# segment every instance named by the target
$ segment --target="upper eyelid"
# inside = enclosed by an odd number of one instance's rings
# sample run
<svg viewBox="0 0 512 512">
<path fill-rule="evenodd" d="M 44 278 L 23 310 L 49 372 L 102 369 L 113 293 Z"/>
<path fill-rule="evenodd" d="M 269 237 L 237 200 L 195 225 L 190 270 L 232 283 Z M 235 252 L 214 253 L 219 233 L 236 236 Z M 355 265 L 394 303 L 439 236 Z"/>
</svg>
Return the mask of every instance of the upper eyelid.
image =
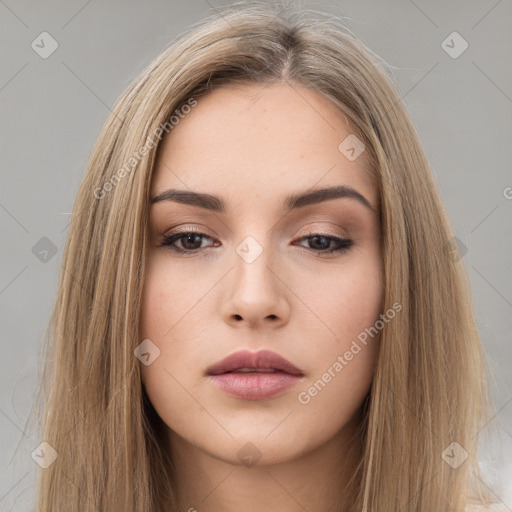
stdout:
<svg viewBox="0 0 512 512">
<path fill-rule="evenodd" d="M 316 219 L 309 222 L 302 228 L 310 232 L 323 232 L 328 233 L 333 236 L 349 236 L 347 226 L 342 227 L 339 223 L 339 221 L 320 219 Z M 192 220 L 191 224 L 185 223 L 168 228 L 163 233 L 164 236 L 172 231 L 173 234 L 183 232 L 193 232 L 210 236 L 206 231 L 209 231 L 209 228 L 201 226 L 199 228 Z M 322 226 L 318 226 L 318 224 L 325 224 L 336 225 L 336 227 L 327 228 Z M 352 221 L 348 222 L 351 226 Z M 216 234 L 211 236 L 217 236 Z"/>
</svg>

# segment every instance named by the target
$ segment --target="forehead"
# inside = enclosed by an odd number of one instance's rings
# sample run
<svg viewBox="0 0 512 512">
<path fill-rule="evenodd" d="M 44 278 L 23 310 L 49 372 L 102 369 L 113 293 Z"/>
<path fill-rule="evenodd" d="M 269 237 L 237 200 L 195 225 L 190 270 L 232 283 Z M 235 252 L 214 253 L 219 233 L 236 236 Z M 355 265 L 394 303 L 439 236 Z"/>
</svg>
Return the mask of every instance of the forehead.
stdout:
<svg viewBox="0 0 512 512">
<path fill-rule="evenodd" d="M 376 193 L 365 168 L 367 156 L 364 151 L 354 160 L 350 161 L 338 146 L 349 136 L 354 136 L 345 115 L 328 99 L 316 92 L 304 87 L 295 85 L 237 85 L 220 88 L 198 99 L 198 104 L 185 115 L 160 144 L 152 182 L 152 197 L 169 188 L 179 188 L 229 197 L 230 202 L 244 204 L 253 201 L 274 201 L 296 190 L 341 185 L 351 186 L 361 192 L 374 206 L 377 202 Z"/>
</svg>

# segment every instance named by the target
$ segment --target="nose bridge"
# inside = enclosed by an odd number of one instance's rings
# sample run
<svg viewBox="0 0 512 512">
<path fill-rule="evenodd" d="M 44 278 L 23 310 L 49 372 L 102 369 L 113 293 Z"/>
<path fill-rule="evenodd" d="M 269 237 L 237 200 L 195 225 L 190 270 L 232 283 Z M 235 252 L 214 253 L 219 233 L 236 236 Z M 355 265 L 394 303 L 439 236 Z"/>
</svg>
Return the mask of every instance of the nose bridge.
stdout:
<svg viewBox="0 0 512 512">
<path fill-rule="evenodd" d="M 289 313 L 289 306 L 287 302 L 285 291 L 277 272 L 272 266 L 276 259 L 272 251 L 269 234 L 258 230 L 258 234 L 245 236 L 235 248 L 235 253 L 233 257 L 233 270 L 228 298 L 225 302 L 224 313 L 227 321 L 238 320 L 244 320 L 252 326 L 264 321 L 285 321 Z"/>
<path fill-rule="evenodd" d="M 272 239 L 273 235 L 273 230 L 269 228 L 269 223 L 272 220 L 261 214 L 252 214 L 248 219 L 248 215 L 240 217 L 245 219 L 244 222 L 239 222 L 235 227 L 235 231 L 242 238 L 235 247 L 235 256 L 234 260 L 235 268 L 235 273 L 239 278 L 244 277 L 251 279 L 251 275 L 259 274 L 262 279 L 266 273 L 270 271 L 267 266 L 272 264 L 275 257 L 275 240 Z M 251 205 L 246 203 L 245 207 L 252 211 Z"/>
<path fill-rule="evenodd" d="M 259 296 L 259 300 L 268 299 L 267 295 L 275 293 L 274 273 L 271 268 L 272 263 L 275 259 L 271 252 L 272 250 L 268 239 L 262 235 L 258 236 L 258 240 L 253 235 L 248 235 L 239 243 L 235 250 L 236 255 L 234 258 L 234 274 L 236 282 L 236 289 L 242 291 L 247 295 L 247 301 L 252 297 L 255 301 Z"/>
</svg>

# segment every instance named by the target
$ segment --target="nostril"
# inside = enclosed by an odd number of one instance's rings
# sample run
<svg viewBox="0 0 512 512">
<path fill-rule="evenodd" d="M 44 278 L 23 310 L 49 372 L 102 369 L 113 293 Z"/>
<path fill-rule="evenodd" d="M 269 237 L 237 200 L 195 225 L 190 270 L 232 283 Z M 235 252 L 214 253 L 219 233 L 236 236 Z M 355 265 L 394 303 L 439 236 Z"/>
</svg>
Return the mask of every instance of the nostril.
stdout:
<svg viewBox="0 0 512 512">
<path fill-rule="evenodd" d="M 235 315 L 235 319 L 237 320 L 241 320 L 242 318 L 240 315 L 236 314 Z"/>
</svg>

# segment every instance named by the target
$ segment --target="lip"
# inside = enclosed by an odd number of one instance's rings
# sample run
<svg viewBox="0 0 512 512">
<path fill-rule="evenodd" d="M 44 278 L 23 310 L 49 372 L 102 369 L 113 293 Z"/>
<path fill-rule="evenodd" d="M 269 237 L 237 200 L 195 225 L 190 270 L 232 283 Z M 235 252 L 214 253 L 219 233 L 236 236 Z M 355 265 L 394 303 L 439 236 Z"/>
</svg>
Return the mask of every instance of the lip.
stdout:
<svg viewBox="0 0 512 512">
<path fill-rule="evenodd" d="M 274 352 L 267 350 L 262 350 L 254 353 L 246 350 L 233 353 L 207 369 L 207 375 L 217 375 L 238 370 L 242 368 L 265 369 L 272 369 L 281 371 L 293 375 L 298 375 L 303 376 L 303 372 L 286 359 Z"/>
<path fill-rule="evenodd" d="M 302 371 L 290 362 L 278 354 L 268 350 L 262 350 L 255 353 L 244 350 L 232 354 L 207 369 L 206 374 L 219 389 L 232 396 L 250 400 L 259 400 L 273 397 L 281 394 L 297 383 L 305 375 Z M 274 370 L 274 372 L 233 373 L 241 369 L 249 369 Z"/>
</svg>

